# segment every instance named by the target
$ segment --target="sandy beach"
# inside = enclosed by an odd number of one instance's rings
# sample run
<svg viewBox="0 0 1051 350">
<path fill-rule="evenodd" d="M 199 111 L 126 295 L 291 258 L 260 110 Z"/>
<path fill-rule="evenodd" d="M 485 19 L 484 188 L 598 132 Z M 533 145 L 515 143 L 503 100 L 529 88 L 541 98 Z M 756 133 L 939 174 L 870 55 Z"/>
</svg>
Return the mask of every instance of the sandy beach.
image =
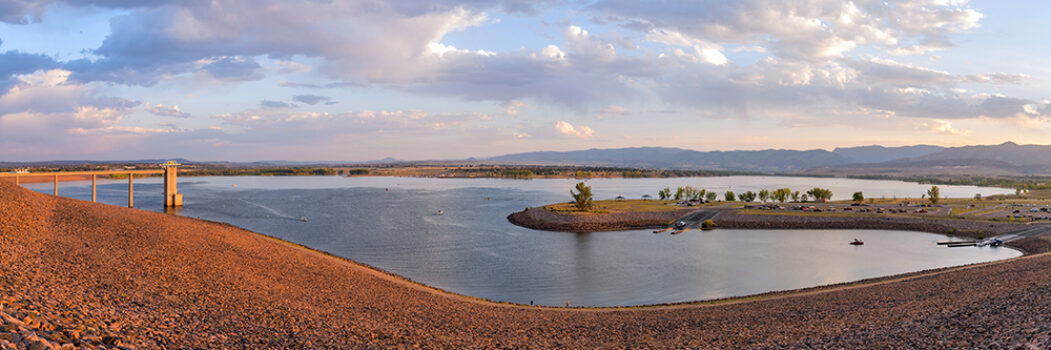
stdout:
<svg viewBox="0 0 1051 350">
<path fill-rule="evenodd" d="M 788 348 L 1045 348 L 1051 345 L 1051 254 L 1034 254 L 1002 262 L 908 274 L 859 285 L 842 285 L 739 299 L 726 303 L 602 309 L 546 308 L 495 303 L 441 291 L 343 259 L 223 224 L 39 194 L 0 181 L 0 348 L 191 348 Z"/>
</svg>

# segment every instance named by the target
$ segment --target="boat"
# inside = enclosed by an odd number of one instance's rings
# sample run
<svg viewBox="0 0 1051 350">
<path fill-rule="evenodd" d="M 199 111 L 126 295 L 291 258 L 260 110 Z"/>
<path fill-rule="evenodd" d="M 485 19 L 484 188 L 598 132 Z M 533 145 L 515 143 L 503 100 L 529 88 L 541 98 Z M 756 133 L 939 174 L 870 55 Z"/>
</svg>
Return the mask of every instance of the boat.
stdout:
<svg viewBox="0 0 1051 350">
<path fill-rule="evenodd" d="M 444 215 L 444 214 L 443 210 L 438 210 L 437 215 Z"/>
<path fill-rule="evenodd" d="M 856 238 L 851 242 L 848 244 L 855 245 L 864 245 L 864 242 Z"/>
</svg>

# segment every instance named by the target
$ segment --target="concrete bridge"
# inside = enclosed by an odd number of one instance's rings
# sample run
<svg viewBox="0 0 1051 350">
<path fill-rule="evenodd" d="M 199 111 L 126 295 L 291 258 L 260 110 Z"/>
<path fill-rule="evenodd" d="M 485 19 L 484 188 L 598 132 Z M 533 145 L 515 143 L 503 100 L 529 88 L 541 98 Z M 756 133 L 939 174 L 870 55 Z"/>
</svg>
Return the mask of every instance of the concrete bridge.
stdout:
<svg viewBox="0 0 1051 350">
<path fill-rule="evenodd" d="M 22 178 L 35 177 L 51 177 L 53 182 L 53 195 L 58 197 L 59 191 L 59 178 L 63 176 L 91 176 L 91 198 L 92 202 L 97 202 L 97 176 L 102 175 L 128 175 L 128 208 L 134 207 L 134 175 L 142 175 L 163 174 L 164 180 L 164 207 L 181 207 L 183 202 L 182 194 L 178 193 L 177 188 L 177 177 L 179 164 L 172 162 L 161 164 L 162 169 L 158 170 L 125 170 L 103 171 L 63 172 L 15 173 L 0 173 L 0 179 L 7 178 L 13 178 L 16 184 L 20 184 Z"/>
</svg>

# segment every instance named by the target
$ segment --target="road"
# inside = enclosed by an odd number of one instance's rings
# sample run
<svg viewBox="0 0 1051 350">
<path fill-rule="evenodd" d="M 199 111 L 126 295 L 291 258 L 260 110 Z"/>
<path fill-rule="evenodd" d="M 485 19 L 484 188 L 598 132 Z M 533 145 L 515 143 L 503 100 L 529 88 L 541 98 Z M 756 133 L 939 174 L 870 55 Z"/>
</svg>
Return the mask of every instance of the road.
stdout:
<svg viewBox="0 0 1051 350">
<path fill-rule="evenodd" d="M 701 228 L 702 223 L 706 220 L 712 219 L 719 214 L 719 210 L 711 210 L 701 209 L 699 210 L 693 211 L 687 214 L 678 220 L 666 229 L 657 231 L 660 232 L 671 230 L 677 230 L 672 233 L 679 233 L 688 230 Z M 682 225 L 678 225 L 679 221 L 684 223 Z"/>
<path fill-rule="evenodd" d="M 978 243 L 978 246 L 984 246 L 990 244 L 995 240 L 999 240 L 1004 243 L 1018 240 L 1029 237 L 1047 234 L 1051 234 L 1051 224 L 1035 224 L 1025 229 L 1009 233 L 991 237 Z"/>
</svg>

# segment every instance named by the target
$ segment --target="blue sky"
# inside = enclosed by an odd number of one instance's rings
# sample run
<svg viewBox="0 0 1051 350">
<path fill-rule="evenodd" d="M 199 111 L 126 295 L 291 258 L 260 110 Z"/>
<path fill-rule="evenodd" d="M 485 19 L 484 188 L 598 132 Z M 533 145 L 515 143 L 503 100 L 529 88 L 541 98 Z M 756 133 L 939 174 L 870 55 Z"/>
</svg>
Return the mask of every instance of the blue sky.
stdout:
<svg viewBox="0 0 1051 350">
<path fill-rule="evenodd" d="M 1051 44 L 1044 19 L 1051 18 L 1049 3 L 945 0 L 865 1 L 786 0 L 782 1 L 501 1 L 451 0 L 429 1 L 184 1 L 9 1 L 0 1 L 0 160 L 183 158 L 202 160 L 293 160 L 452 159 L 541 150 L 657 146 L 712 150 L 783 148 L 804 149 L 866 145 L 1036 143 L 1047 144 L 1051 91 Z"/>
</svg>

